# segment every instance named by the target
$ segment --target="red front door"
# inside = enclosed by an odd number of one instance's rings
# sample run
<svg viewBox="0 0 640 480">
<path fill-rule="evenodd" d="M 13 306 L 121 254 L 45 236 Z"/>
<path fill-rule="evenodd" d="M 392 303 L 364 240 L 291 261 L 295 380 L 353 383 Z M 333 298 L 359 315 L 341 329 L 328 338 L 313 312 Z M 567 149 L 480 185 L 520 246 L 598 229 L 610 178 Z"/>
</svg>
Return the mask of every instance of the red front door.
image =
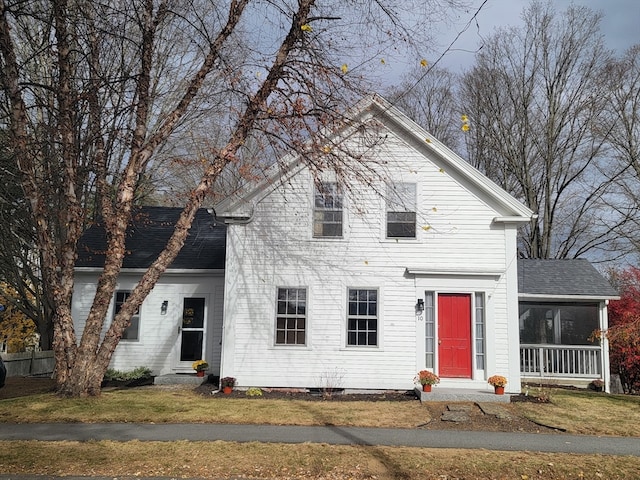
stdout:
<svg viewBox="0 0 640 480">
<path fill-rule="evenodd" d="M 471 296 L 467 294 L 438 294 L 438 331 L 439 373 L 440 377 L 454 377 L 471 378 L 472 353 L 471 348 Z"/>
</svg>

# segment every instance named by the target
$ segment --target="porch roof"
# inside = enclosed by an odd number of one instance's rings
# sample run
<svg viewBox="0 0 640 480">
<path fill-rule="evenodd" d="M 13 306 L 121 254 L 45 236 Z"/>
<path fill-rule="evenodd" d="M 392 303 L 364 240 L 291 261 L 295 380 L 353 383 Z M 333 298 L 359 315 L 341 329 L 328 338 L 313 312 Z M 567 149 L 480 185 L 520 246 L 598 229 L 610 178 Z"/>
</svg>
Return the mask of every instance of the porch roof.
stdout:
<svg viewBox="0 0 640 480">
<path fill-rule="evenodd" d="M 140 207 L 134 213 L 126 234 L 126 252 L 123 264 L 123 269 L 147 269 L 165 247 L 183 208 L 157 207 Z M 200 209 L 197 213 L 183 248 L 169 268 L 187 270 L 220 270 L 225 268 L 226 225 L 214 221 L 213 216 L 204 209 Z M 86 231 L 79 242 L 76 267 L 87 267 L 102 268 L 104 264 L 106 245 L 106 237 L 103 223 L 99 220 Z"/>
<path fill-rule="evenodd" d="M 599 300 L 618 299 L 619 295 L 604 277 L 586 259 L 518 259 L 518 290 L 520 298 L 533 298 L 566 299 L 583 300 L 588 299 Z"/>
</svg>

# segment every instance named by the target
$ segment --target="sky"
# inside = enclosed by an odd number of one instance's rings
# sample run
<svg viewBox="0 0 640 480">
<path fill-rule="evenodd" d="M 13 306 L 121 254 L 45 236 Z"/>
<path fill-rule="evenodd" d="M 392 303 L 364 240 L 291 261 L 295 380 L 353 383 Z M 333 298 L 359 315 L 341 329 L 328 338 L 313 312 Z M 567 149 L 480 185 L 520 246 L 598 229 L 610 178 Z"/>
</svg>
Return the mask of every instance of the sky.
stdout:
<svg viewBox="0 0 640 480">
<path fill-rule="evenodd" d="M 530 4 L 529 0 L 487 0 L 478 17 L 478 26 L 472 24 L 469 28 L 460 38 L 453 47 L 454 51 L 447 53 L 443 59 L 439 62 L 439 66 L 445 67 L 453 71 L 461 71 L 470 67 L 473 62 L 474 54 L 482 40 L 481 37 L 491 35 L 496 28 L 506 26 L 518 26 L 522 25 L 521 15 L 524 8 Z M 563 11 L 572 4 L 588 7 L 595 11 L 601 11 L 604 15 L 601 24 L 601 30 L 604 36 L 606 45 L 620 55 L 632 45 L 640 43 L 640 0 L 553 0 L 553 5 L 559 13 Z M 484 0 L 473 0 L 473 6 L 467 16 L 462 15 L 459 24 L 451 26 L 449 31 L 438 36 L 439 40 L 443 45 L 441 52 L 453 41 L 458 31 L 462 29 Z"/>
</svg>

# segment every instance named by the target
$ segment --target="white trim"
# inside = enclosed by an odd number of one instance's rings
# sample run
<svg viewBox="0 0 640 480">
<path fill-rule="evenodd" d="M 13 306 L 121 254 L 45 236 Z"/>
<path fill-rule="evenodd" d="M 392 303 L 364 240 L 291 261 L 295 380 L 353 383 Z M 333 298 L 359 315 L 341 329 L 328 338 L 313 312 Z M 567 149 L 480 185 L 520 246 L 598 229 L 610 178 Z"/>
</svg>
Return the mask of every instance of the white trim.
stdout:
<svg viewBox="0 0 640 480">
<path fill-rule="evenodd" d="M 596 301 L 598 302 L 612 300 L 619 300 L 620 296 L 605 296 L 583 295 L 539 294 L 519 293 L 518 296 L 519 301 L 536 300 L 552 300 L 573 301 Z"/>
<path fill-rule="evenodd" d="M 425 276 L 445 276 L 464 277 L 462 276 L 471 277 L 499 277 L 504 274 L 504 272 L 498 271 L 463 270 L 443 270 L 421 269 L 415 269 L 407 267 L 406 272 L 407 275 Z"/>
<path fill-rule="evenodd" d="M 493 219 L 493 223 L 527 223 L 532 219 L 530 218 L 524 218 L 520 216 L 504 216 L 502 217 L 494 217 Z"/>
<path fill-rule="evenodd" d="M 223 276 L 225 272 L 225 269 L 168 269 L 161 275 L 195 275 L 199 276 L 208 275 Z M 74 271 L 78 273 L 102 273 L 105 269 L 102 267 L 75 267 Z M 124 268 L 120 270 L 120 274 L 144 274 L 149 268 Z"/>
</svg>

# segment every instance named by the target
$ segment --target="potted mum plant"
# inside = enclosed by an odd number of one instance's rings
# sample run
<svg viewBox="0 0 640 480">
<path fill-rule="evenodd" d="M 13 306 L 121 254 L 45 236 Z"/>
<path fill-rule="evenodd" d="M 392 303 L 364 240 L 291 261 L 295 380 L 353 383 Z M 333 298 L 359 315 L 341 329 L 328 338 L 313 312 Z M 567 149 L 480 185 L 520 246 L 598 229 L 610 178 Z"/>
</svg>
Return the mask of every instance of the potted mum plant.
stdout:
<svg viewBox="0 0 640 480">
<path fill-rule="evenodd" d="M 603 391 L 604 385 L 604 384 L 603 380 L 599 379 L 594 379 L 596 380 L 591 381 L 589 385 L 589 388 L 597 392 L 599 392 Z"/>
<path fill-rule="evenodd" d="M 224 394 L 230 394 L 232 391 L 236 383 L 236 379 L 233 377 L 223 377 L 220 381 L 221 388 Z"/>
<path fill-rule="evenodd" d="M 208 363 L 204 360 L 197 360 L 192 364 L 192 368 L 196 371 L 196 375 L 199 377 L 204 377 L 205 372 L 208 368 Z"/>
<path fill-rule="evenodd" d="M 504 388 L 507 383 L 507 379 L 503 376 L 498 375 L 494 375 L 488 378 L 488 383 L 493 386 L 494 386 L 495 394 L 500 395 L 504 395 Z"/>
<path fill-rule="evenodd" d="M 440 378 L 434 373 L 428 370 L 421 370 L 417 376 L 414 380 L 417 380 L 423 387 L 423 391 L 430 392 L 433 385 L 440 383 Z"/>
</svg>

